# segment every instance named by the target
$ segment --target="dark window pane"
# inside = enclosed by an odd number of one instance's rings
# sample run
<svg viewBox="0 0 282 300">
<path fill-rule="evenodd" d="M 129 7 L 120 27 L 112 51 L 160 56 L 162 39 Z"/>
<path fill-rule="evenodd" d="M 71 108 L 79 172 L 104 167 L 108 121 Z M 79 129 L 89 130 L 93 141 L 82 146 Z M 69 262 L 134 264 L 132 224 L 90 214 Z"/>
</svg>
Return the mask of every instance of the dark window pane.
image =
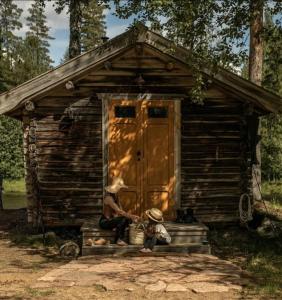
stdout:
<svg viewBox="0 0 282 300">
<path fill-rule="evenodd" d="M 148 117 L 151 118 L 167 118 L 168 116 L 168 107 L 149 107 L 148 110 Z"/>
<path fill-rule="evenodd" d="M 135 106 L 116 106 L 115 109 L 115 117 L 118 118 L 134 118 L 136 117 Z"/>
</svg>

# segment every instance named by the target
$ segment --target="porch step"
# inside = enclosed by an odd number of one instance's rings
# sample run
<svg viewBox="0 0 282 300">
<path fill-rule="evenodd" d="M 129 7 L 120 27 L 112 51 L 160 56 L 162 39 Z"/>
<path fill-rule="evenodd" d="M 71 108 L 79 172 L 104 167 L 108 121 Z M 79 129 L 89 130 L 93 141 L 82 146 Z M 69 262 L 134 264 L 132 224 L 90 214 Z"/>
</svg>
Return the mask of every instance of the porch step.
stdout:
<svg viewBox="0 0 282 300">
<path fill-rule="evenodd" d="M 171 245 L 188 244 L 194 243 L 197 244 L 201 244 L 207 240 L 208 228 L 204 224 L 200 223 L 182 224 L 170 222 L 165 222 L 164 225 L 172 238 Z M 87 222 L 82 226 L 81 230 L 83 234 L 83 246 L 86 246 L 88 238 L 95 240 L 100 238 L 104 238 L 108 240 L 112 243 L 114 242 L 114 232 L 110 230 L 103 230 L 99 228 L 97 220 L 92 222 Z M 127 231 L 126 236 L 128 242 L 128 233 Z"/>
<path fill-rule="evenodd" d="M 82 246 L 82 256 L 93 255 L 109 255 L 116 254 L 120 255 L 133 254 L 138 254 L 142 246 L 137 245 L 119 246 L 115 244 L 108 244 L 110 245 L 90 246 Z M 210 245 L 204 245 L 200 243 L 184 243 L 186 244 L 171 245 L 173 244 L 167 245 L 158 245 L 154 247 L 154 251 L 152 254 L 156 252 L 159 253 L 193 253 L 210 254 Z M 140 253 L 141 256 L 145 254 Z"/>
</svg>

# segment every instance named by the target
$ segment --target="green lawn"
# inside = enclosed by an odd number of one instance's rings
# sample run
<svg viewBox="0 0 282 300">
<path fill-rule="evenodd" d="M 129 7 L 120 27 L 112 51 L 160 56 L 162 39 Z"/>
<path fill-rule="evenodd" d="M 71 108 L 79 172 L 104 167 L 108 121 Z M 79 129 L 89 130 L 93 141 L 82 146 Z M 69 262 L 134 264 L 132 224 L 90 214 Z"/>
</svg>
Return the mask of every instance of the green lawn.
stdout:
<svg viewBox="0 0 282 300">
<path fill-rule="evenodd" d="M 275 209 L 282 209 L 282 181 L 277 181 L 279 182 L 264 182 L 262 185 L 262 192 L 264 200 L 265 200 Z"/>
<path fill-rule="evenodd" d="M 26 207 L 26 196 L 25 183 L 24 179 L 20 179 L 22 180 L 14 180 L 8 181 L 10 180 L 4 180 L 3 203 L 4 209 L 17 209 Z"/>
</svg>

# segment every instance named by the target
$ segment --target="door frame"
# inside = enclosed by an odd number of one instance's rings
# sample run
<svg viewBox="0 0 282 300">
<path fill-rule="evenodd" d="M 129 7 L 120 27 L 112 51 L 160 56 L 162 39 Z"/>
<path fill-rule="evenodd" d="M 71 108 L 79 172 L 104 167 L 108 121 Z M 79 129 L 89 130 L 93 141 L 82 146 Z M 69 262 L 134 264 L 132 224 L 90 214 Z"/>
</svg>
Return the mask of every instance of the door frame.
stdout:
<svg viewBox="0 0 282 300">
<path fill-rule="evenodd" d="M 174 101 L 174 165 L 175 187 L 174 191 L 175 205 L 176 209 L 181 207 L 181 102 L 183 99 L 183 95 L 173 94 L 150 94 L 148 93 L 144 94 L 122 93 L 97 93 L 98 98 L 102 103 L 102 142 L 103 164 L 103 197 L 105 194 L 105 188 L 108 184 L 108 165 L 109 143 L 108 139 L 109 121 L 109 115 L 108 106 L 110 100 L 146 100 L 150 101 L 159 100 L 170 100 Z"/>
</svg>

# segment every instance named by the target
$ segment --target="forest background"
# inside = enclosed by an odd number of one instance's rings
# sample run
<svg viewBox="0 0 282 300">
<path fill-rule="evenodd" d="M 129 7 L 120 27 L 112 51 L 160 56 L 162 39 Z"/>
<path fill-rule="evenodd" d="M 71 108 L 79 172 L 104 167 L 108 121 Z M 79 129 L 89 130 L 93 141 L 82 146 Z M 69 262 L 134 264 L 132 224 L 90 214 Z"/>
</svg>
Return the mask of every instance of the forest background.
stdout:
<svg viewBox="0 0 282 300">
<path fill-rule="evenodd" d="M 129 27 L 138 21 L 142 22 L 152 29 L 164 35 L 190 50 L 194 57 L 189 58 L 198 83 L 195 89 L 191 91 L 191 98 L 201 105 L 205 105 L 201 97 L 202 83 L 200 69 L 203 64 L 208 64 L 216 73 L 216 68 L 220 65 L 249 79 L 269 90 L 282 96 L 282 1 L 266 0 L 201 0 L 197 1 L 187 0 L 153 0 L 149 1 L 137 0 L 124 1 L 120 0 L 109 1 L 89 0 L 33 0 L 24 24 L 20 21 L 23 11 L 16 4 L 20 1 L 6 0 L 0 0 L 0 92 L 6 91 L 44 72 L 54 68 L 54 63 L 50 55 L 50 42 L 53 38 L 48 27 L 45 12 L 46 4 L 50 1 L 55 12 L 59 14 L 66 10 L 69 17 L 69 46 L 62 55 L 62 63 L 102 43 L 102 38 L 106 33 L 105 13 L 110 9 L 117 17 L 134 21 L 127 23 Z M 6 116 L 0 116 L 0 174 L 6 179 L 18 179 L 24 177 L 21 123 Z M 262 175 L 264 180 L 271 181 L 278 181 L 282 179 L 282 115 L 271 115 L 261 118 L 261 133 Z M 23 38 L 16 33 L 23 25 L 29 27 Z M 262 25 L 256 29 L 259 36 L 252 37 L 252 26 L 256 26 L 256 22 Z M 254 52 L 254 40 L 259 51 Z M 251 69 L 256 70 L 252 75 Z"/>
</svg>

